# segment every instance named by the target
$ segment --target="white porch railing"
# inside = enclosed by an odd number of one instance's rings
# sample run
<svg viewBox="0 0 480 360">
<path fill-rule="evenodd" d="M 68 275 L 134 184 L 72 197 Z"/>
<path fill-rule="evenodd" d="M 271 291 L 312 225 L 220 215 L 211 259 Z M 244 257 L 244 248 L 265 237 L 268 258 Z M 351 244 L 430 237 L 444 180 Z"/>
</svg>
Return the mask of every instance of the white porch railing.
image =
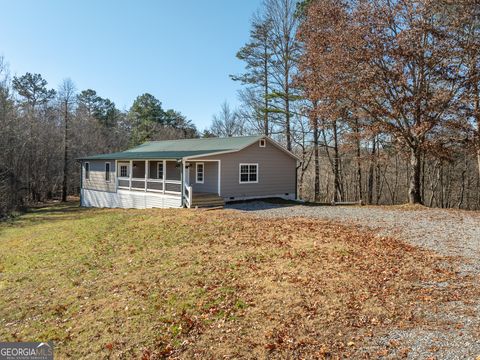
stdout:
<svg viewBox="0 0 480 360">
<path fill-rule="evenodd" d="M 184 188 L 184 194 L 183 194 L 185 201 L 186 206 L 189 208 L 191 208 L 192 203 L 192 199 L 193 193 L 192 187 L 186 184 Z"/>
<path fill-rule="evenodd" d="M 153 179 L 147 178 L 140 178 L 118 177 L 117 181 L 117 185 L 119 189 L 133 190 L 138 191 L 152 192 L 156 192 L 166 194 L 171 194 L 182 195 L 181 187 L 182 188 L 180 180 Z"/>
</svg>

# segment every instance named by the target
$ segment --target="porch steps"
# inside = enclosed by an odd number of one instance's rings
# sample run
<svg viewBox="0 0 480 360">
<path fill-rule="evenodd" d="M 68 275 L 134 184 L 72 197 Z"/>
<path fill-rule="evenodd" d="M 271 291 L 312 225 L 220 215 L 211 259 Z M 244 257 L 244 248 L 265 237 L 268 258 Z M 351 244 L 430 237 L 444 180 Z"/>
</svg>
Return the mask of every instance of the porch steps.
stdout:
<svg viewBox="0 0 480 360">
<path fill-rule="evenodd" d="M 225 203 L 224 204 L 224 199 L 216 194 L 210 193 L 195 193 L 194 191 L 193 195 L 191 208 L 195 208 L 196 207 L 200 208 L 213 207 L 223 207 Z"/>
</svg>

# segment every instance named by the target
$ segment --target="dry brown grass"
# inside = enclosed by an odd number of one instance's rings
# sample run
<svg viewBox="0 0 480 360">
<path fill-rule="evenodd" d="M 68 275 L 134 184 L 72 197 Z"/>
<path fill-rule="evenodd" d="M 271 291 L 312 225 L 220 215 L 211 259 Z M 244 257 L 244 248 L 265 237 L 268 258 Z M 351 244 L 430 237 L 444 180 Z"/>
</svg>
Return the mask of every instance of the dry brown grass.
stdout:
<svg viewBox="0 0 480 360">
<path fill-rule="evenodd" d="M 149 359 L 167 357 L 190 358 L 257 358 L 375 357 L 380 354 L 365 352 L 370 339 L 393 327 L 415 327 L 423 322 L 422 310 L 459 296 L 447 288 L 440 289 L 418 286 L 422 283 L 449 280 L 455 274 L 440 264 L 440 258 L 390 238 L 381 239 L 364 230 L 311 219 L 258 219 L 228 211 L 160 210 L 80 210 L 61 206 L 35 211 L 0 229 L 0 338 L 7 340 L 55 340 L 58 358 L 136 358 Z"/>
</svg>

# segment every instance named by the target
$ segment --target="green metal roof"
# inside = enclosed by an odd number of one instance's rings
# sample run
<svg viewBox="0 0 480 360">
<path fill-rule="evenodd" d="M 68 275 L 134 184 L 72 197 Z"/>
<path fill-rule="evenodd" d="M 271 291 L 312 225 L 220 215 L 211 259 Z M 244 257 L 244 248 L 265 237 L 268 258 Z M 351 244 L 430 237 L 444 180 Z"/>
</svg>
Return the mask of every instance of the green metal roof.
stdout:
<svg viewBox="0 0 480 360">
<path fill-rule="evenodd" d="M 214 138 L 189 139 L 158 141 L 151 141 L 125 151 L 108 154 L 103 154 L 88 156 L 79 159 L 81 160 L 102 160 L 143 159 L 179 159 L 192 156 L 201 155 L 206 155 L 219 152 L 236 151 L 252 144 L 264 136 L 244 136 L 242 137 Z"/>
</svg>

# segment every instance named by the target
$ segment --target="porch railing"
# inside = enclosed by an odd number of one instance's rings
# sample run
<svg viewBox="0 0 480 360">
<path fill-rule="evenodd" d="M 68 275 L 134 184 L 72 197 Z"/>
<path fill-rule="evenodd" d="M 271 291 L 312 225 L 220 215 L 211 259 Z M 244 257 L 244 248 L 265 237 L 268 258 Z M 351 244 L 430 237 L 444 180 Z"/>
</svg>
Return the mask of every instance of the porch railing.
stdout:
<svg viewBox="0 0 480 360">
<path fill-rule="evenodd" d="M 118 177 L 118 181 L 117 184 L 119 189 L 133 190 L 138 191 L 152 192 L 156 192 L 166 194 L 170 194 L 181 195 L 181 181 L 177 180 L 157 179 L 144 178 L 140 178 Z"/>
<path fill-rule="evenodd" d="M 184 188 L 184 194 L 183 194 L 185 201 L 186 206 L 189 208 L 190 208 L 192 204 L 192 200 L 193 192 L 192 187 L 188 185 L 187 184 Z"/>
</svg>

